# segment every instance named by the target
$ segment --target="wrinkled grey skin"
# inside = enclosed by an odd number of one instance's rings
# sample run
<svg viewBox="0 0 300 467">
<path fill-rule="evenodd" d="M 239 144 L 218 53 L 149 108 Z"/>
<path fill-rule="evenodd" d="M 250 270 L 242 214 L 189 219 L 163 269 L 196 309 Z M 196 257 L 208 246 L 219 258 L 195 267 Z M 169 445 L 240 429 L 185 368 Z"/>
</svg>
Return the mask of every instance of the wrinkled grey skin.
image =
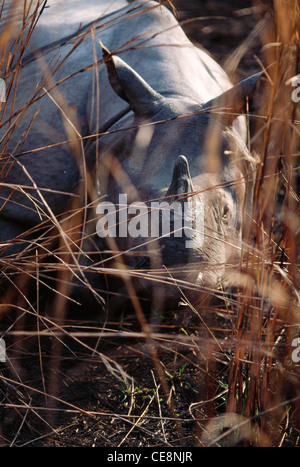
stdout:
<svg viewBox="0 0 300 467">
<path fill-rule="evenodd" d="M 74 74 L 52 91 L 31 105 L 19 121 L 19 113 L 13 120 L 18 123 L 11 133 L 7 146 L 8 163 L 5 167 L 1 194 L 0 241 L 6 241 L 47 219 L 63 213 L 84 176 L 86 163 L 91 172 L 96 192 L 99 196 L 107 195 L 106 199 L 117 203 L 119 193 L 127 190 L 130 202 L 138 200 L 145 201 L 166 197 L 171 200 L 186 199 L 184 193 L 194 193 L 189 202 L 198 197 L 204 204 L 205 239 L 203 245 L 190 249 L 185 248 L 184 238 L 168 238 L 160 241 L 157 254 L 131 260 L 133 268 L 155 266 L 169 268 L 180 266 L 175 277 L 213 289 L 233 258 L 238 257 L 245 195 L 245 187 L 242 168 L 250 157 L 245 142 L 245 123 L 242 117 L 235 121 L 231 115 L 219 117 L 208 112 L 213 107 L 227 105 L 233 114 L 241 113 L 244 101 L 258 78 L 251 78 L 232 91 L 232 85 L 223 70 L 204 51 L 192 46 L 170 11 L 154 2 L 134 1 L 129 4 L 123 0 L 115 3 L 116 13 L 97 22 L 97 27 L 106 22 L 106 27 L 95 30 L 95 41 L 89 33 L 53 76 L 53 82 L 58 82 L 69 75 Z M 112 10 L 108 10 L 109 2 L 91 2 L 89 8 L 81 2 L 49 2 L 50 8 L 45 10 L 29 44 L 19 80 L 15 111 L 29 101 L 46 68 L 46 64 L 51 67 L 58 54 L 61 61 L 70 51 L 75 43 L 71 42 L 53 51 L 48 51 L 41 59 L 31 60 L 33 51 L 78 30 L 80 11 L 85 12 L 81 21 L 85 24 Z M 66 144 L 36 152 L 31 150 L 67 140 L 74 125 L 82 137 L 98 133 L 107 133 L 96 138 L 84 140 L 75 158 L 72 146 Z M 107 169 L 100 163 L 112 154 L 118 159 L 125 174 L 119 184 L 112 176 L 107 179 Z M 103 57 L 99 39 L 112 55 L 106 52 L 106 63 L 80 73 L 75 73 L 94 63 L 94 47 L 99 61 Z M 87 243 L 86 247 L 102 250 L 105 245 L 95 234 L 95 224 L 90 224 L 88 234 L 94 234 L 93 243 Z M 119 243 L 124 250 L 142 243 L 146 240 L 129 238 Z M 192 265 L 190 273 L 183 274 L 183 266 Z M 67 106 L 62 110 L 57 90 Z M 26 154 L 18 155 L 20 141 Z M 12 194 L 11 185 L 23 186 Z M 8 128 L 6 124 L 0 131 L 1 139 Z M 9 116 L 9 100 L 4 120 Z M 25 197 L 23 190 L 31 195 Z M 35 186 L 26 190 L 25 186 Z M 99 87 L 95 84 L 99 78 Z"/>
</svg>

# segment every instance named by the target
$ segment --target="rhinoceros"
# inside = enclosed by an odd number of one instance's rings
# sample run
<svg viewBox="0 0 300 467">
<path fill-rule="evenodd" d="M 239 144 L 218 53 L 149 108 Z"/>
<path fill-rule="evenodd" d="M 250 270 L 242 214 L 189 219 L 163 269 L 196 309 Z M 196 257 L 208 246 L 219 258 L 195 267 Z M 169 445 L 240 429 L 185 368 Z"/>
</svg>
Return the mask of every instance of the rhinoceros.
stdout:
<svg viewBox="0 0 300 467">
<path fill-rule="evenodd" d="M 246 144 L 247 129 L 243 113 L 247 96 L 251 94 L 260 74 L 254 75 L 234 86 L 224 71 L 207 52 L 193 45 L 183 31 L 171 10 L 155 1 L 77 1 L 49 0 L 39 8 L 40 17 L 27 45 L 21 63 L 16 63 L 18 82 L 16 90 L 9 86 L 11 75 L 4 76 L 8 93 L 1 128 L 2 175 L 0 217 L 0 237 L 4 254 L 17 255 L 32 242 L 33 247 L 40 242 L 36 227 L 51 224 L 58 228 L 62 213 L 69 213 L 74 199 L 89 207 L 83 225 L 83 241 L 78 248 L 81 271 L 75 274 L 76 301 L 84 303 L 87 298 L 86 291 L 103 291 L 105 266 L 109 274 L 122 275 L 126 266 L 137 294 L 160 287 L 168 304 L 177 301 L 181 291 L 192 287 L 195 294 L 206 288 L 212 291 L 226 272 L 226 266 L 239 256 L 244 211 L 252 200 L 246 197 L 246 175 L 253 161 Z M 153 229 L 142 235 L 142 213 L 147 220 L 151 214 L 159 226 L 149 223 Z M 125 229 L 110 209 L 114 205 L 116 214 L 128 207 Z M 180 228 L 180 220 L 189 217 L 189 230 Z M 68 233 L 60 231 L 64 241 L 68 242 Z M 175 202 L 176 209 L 162 215 Z M 114 226 L 110 219 L 117 220 L 119 227 Z M 163 230 L 167 218 L 170 228 Z M 73 247 L 71 257 L 78 252 Z M 113 268 L 108 258 L 114 258 Z M 160 216 L 153 215 L 158 208 Z"/>
</svg>

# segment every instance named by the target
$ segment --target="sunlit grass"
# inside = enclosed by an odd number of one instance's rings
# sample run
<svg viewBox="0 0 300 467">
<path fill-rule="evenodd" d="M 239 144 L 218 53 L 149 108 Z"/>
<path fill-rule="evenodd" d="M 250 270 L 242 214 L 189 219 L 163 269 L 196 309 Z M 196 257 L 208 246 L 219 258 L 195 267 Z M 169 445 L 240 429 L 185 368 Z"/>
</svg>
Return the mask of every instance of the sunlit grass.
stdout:
<svg viewBox="0 0 300 467">
<path fill-rule="evenodd" d="M 0 382 L 0 444 L 5 445 L 33 444 L 55 438 L 57 443 L 64 442 L 62 432 L 75 414 L 102 427 L 99 442 L 107 446 L 134 445 L 133 430 L 140 432 L 146 446 L 154 442 L 168 446 L 208 446 L 212 445 L 271 446 L 299 446 L 299 364 L 292 358 L 295 338 L 300 337 L 299 280 L 299 168 L 299 106 L 291 99 L 292 87 L 286 83 L 299 72 L 299 43 L 300 15 L 298 1 L 274 2 L 274 12 L 259 30 L 263 51 L 263 61 L 257 61 L 265 72 L 254 100 L 254 110 L 249 116 L 251 131 L 250 149 L 255 155 L 256 164 L 249 173 L 249 181 L 254 181 L 252 213 L 246 219 L 248 227 L 244 234 L 240 262 L 225 265 L 227 281 L 216 289 L 176 278 L 177 268 L 130 269 L 126 262 L 128 257 L 142 254 L 134 248 L 122 252 L 112 240 L 105 251 L 95 252 L 84 247 L 87 241 L 93 242 L 94 209 L 99 199 L 91 186 L 91 177 L 86 167 L 82 170 L 83 186 L 72 197 L 67 210 L 57 217 L 45 201 L 35 207 L 46 215 L 46 221 L 1 246 L 0 336 L 7 342 L 7 362 L 1 363 Z M 27 45 L 45 3 L 26 3 L 21 15 L 23 26 L 17 31 L 10 20 L 1 32 L 0 71 L 7 77 L 6 84 L 9 99 L 0 106 L 0 124 L 12 124 L 0 141 L 1 169 L 6 172 L 7 144 L 20 121 L 26 117 L 28 108 L 50 89 L 55 89 L 54 72 L 62 65 L 64 58 L 45 69 L 44 78 L 33 91 L 30 102 L 23 108 L 15 108 L 18 80 Z M 93 376 L 86 377 L 88 369 L 93 372 L 96 366 L 106 384 L 105 395 L 109 403 L 109 389 L 114 386 L 120 394 L 119 406 L 83 406 L 72 402 L 61 389 L 76 381 L 92 384 Z M 157 309 L 135 291 L 139 279 L 151 282 L 159 295 L 160 286 L 168 284 L 181 296 L 181 306 L 173 312 Z M 100 135 L 81 136 L 70 119 L 72 111 L 57 92 L 55 100 L 69 124 L 65 125 L 66 141 L 52 141 L 58 148 L 69 143 L 78 161 L 83 157 L 86 140 Z M 77 287 L 88 287 L 99 306 L 102 321 L 90 319 L 83 303 L 80 320 L 69 319 L 68 308 L 78 300 L 70 295 L 75 281 Z M 137 363 L 143 368 L 143 358 L 152 363 L 149 379 L 136 381 L 131 371 Z M 117 314 L 110 315 L 109 303 L 122 295 L 128 307 L 120 306 Z M 116 162 L 110 160 L 105 167 L 124 183 L 124 175 Z M 124 430 L 115 443 L 111 420 L 124 423 Z M 181 390 L 189 402 L 184 413 L 179 412 L 177 397 Z M 104 279 L 98 288 L 89 283 L 90 272 Z M 115 277 L 123 286 L 121 291 L 110 287 Z M 189 274 L 197 270 L 197 263 L 185 266 Z M 22 154 L 22 139 L 16 143 L 16 154 Z M 146 241 L 142 246 L 148 255 L 153 245 Z M 19 244 L 23 246 L 16 254 L 10 247 Z M 34 153 L 45 150 L 36 142 Z M 103 311 L 102 296 L 108 299 Z M 128 362 L 121 357 L 129 351 Z M 73 47 L 80 47 L 82 36 Z M 60 423 L 62 412 L 67 418 Z"/>
</svg>

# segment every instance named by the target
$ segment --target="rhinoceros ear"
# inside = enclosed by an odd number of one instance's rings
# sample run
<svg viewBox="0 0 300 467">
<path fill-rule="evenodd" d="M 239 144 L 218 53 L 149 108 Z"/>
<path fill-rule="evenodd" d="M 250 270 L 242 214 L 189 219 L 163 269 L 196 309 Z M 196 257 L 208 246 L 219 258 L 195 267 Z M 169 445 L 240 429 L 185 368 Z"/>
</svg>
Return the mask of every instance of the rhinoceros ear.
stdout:
<svg viewBox="0 0 300 467">
<path fill-rule="evenodd" d="M 211 112 L 215 112 L 220 114 L 220 117 L 223 123 L 230 125 L 237 116 L 245 112 L 246 108 L 247 97 L 251 99 L 255 91 L 260 78 L 263 76 L 263 72 L 259 72 L 245 79 L 234 86 L 230 89 L 219 96 L 206 103 L 204 108 Z"/>
<path fill-rule="evenodd" d="M 136 116 L 147 118 L 153 116 L 157 111 L 161 104 L 163 97 L 158 93 L 136 72 L 119 57 L 111 54 L 102 43 L 103 56 L 107 69 L 110 83 L 117 95 L 129 103 Z"/>
</svg>

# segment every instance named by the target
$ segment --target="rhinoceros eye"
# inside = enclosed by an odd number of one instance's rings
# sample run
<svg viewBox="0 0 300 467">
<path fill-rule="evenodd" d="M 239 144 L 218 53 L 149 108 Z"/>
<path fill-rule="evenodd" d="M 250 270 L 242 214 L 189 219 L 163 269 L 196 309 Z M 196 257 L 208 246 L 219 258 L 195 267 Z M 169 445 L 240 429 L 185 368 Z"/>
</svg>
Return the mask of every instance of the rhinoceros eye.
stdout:
<svg viewBox="0 0 300 467">
<path fill-rule="evenodd" d="M 229 215 L 230 211 L 229 207 L 226 203 L 226 205 L 224 205 L 223 210 L 222 218 L 225 219 L 227 219 Z"/>
</svg>

